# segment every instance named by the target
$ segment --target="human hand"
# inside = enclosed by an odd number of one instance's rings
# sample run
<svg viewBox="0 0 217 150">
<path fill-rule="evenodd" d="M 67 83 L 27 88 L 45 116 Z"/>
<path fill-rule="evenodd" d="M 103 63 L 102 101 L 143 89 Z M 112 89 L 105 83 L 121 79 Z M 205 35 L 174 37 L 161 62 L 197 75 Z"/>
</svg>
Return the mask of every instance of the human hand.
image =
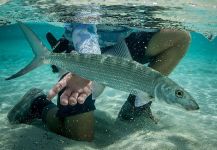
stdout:
<svg viewBox="0 0 217 150">
<path fill-rule="evenodd" d="M 71 73 L 69 73 L 63 77 L 49 92 L 47 96 L 48 99 L 50 100 L 56 96 L 63 88 L 66 88 L 60 97 L 60 104 L 63 105 L 74 105 L 78 103 L 81 104 L 83 104 L 86 99 L 91 93 L 91 88 L 92 82 L 76 75 Z"/>
</svg>

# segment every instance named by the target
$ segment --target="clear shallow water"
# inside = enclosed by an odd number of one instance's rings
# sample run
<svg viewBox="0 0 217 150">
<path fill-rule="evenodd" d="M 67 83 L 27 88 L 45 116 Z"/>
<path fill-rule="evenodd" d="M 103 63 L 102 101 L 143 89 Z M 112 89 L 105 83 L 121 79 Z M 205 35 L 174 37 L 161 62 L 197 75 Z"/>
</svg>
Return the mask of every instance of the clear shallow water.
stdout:
<svg viewBox="0 0 217 150">
<path fill-rule="evenodd" d="M 120 24 L 140 27 L 144 25 L 148 27 L 159 27 L 184 28 L 202 33 L 208 36 L 213 35 L 212 43 L 198 33 L 191 32 L 192 40 L 188 53 L 170 76 L 175 81 L 191 93 L 196 99 L 200 106 L 200 111 L 189 112 L 157 101 L 153 103 L 152 111 L 160 121 L 158 125 L 153 125 L 150 121 L 145 118 L 140 118 L 131 124 L 119 123 L 115 124 L 115 119 L 121 106 L 127 98 L 127 94 L 119 91 L 107 89 L 101 97 L 97 101 L 96 122 L 96 134 L 94 143 L 86 143 L 73 141 L 46 131 L 39 122 L 35 122 L 34 125 L 22 125 L 12 126 L 7 122 L 6 115 L 9 110 L 22 96 L 29 88 L 34 87 L 42 88 L 46 91 L 58 80 L 57 76 L 51 73 L 49 66 L 44 66 L 18 79 L 5 82 L 4 78 L 12 74 L 27 64 L 31 59 L 33 55 L 28 44 L 17 26 L 13 25 L 9 26 L 4 25 L 13 24 L 16 20 L 31 21 L 58 21 L 62 22 L 69 21 L 73 21 L 74 11 L 81 11 L 86 1 L 74 4 L 71 0 L 63 4 L 61 0 L 51 1 L 29 1 L 19 0 L 12 1 L 0 6 L 0 92 L 0 149 L 88 149 L 211 149 L 216 149 L 217 145 L 217 76 L 217 41 L 214 37 L 217 33 L 216 5 L 215 1 L 185 1 L 167 1 L 167 3 L 160 1 L 145 2 L 147 6 L 143 6 L 143 2 L 139 1 L 135 2 L 130 1 L 126 1 L 125 4 L 120 6 L 124 2 L 106 1 L 101 8 L 102 19 L 100 23 L 109 24 Z M 62 36 L 63 30 L 61 23 L 50 23 L 55 26 L 47 24 L 36 24 L 31 26 L 45 43 L 49 47 L 45 40 L 45 35 L 48 30 L 53 33 L 58 37 Z M 144 15 L 145 10 L 149 10 L 150 13 Z M 0 5 L 4 2 L 0 0 Z"/>
<path fill-rule="evenodd" d="M 154 125 L 147 118 L 140 118 L 133 123 L 129 124 L 120 122 L 115 124 L 115 119 L 122 105 L 127 98 L 127 94 L 123 92 L 107 89 L 97 101 L 96 105 L 98 110 L 96 112 L 96 135 L 93 143 L 86 143 L 73 141 L 43 130 L 43 126 L 38 122 L 33 125 L 18 125 L 12 126 L 7 122 L 6 115 L 9 110 L 22 96 L 29 88 L 34 87 L 42 88 L 46 91 L 58 80 L 57 76 L 51 73 L 49 66 L 44 66 L 18 79 L 10 81 L 4 81 L 4 78 L 15 72 L 29 62 L 33 55 L 28 44 L 25 40 L 22 34 L 15 25 L 0 28 L 0 82 L 0 117 L 0 149 L 50 149 L 107 149 L 210 149 L 216 149 L 217 145 L 217 106 L 216 102 L 217 96 L 217 80 L 216 76 L 217 72 L 217 39 L 211 42 L 199 34 L 192 32 L 192 42 L 187 54 L 181 62 L 170 76 L 175 81 L 191 93 L 196 99 L 200 107 L 199 111 L 188 112 L 179 108 L 156 101 L 153 103 L 152 110 L 156 117 L 160 120 L 158 125 Z M 47 44 L 45 40 L 45 35 L 48 30 L 54 33 L 56 37 L 60 37 L 63 31 L 62 28 L 45 24 L 32 24 L 32 29 L 37 32 L 41 39 Z"/>
</svg>

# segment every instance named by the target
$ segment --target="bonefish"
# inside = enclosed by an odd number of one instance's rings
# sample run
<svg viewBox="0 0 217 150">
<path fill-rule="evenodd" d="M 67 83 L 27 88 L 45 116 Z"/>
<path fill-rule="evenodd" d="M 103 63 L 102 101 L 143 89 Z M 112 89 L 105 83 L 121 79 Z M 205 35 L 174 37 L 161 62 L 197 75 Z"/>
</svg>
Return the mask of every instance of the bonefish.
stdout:
<svg viewBox="0 0 217 150">
<path fill-rule="evenodd" d="M 69 54 L 53 53 L 48 50 L 39 39 L 35 33 L 31 29 L 19 21 L 19 25 L 31 47 L 35 56 L 33 60 L 24 68 L 15 74 L 6 79 L 7 80 L 13 79 L 23 75 L 38 67 L 43 64 L 50 64 L 55 65 L 66 70 L 74 73 L 80 76 L 89 80 L 97 82 L 110 87 L 116 89 L 134 94 L 138 94 L 147 93 L 151 96 L 157 99 L 162 100 L 170 104 L 180 105 L 181 106 L 188 110 L 194 110 L 199 109 L 199 106 L 191 95 L 181 87 L 173 81 L 167 77 L 156 71 L 135 61 L 113 56 L 108 55 L 86 54 L 82 54 L 75 52 L 75 51 Z"/>
</svg>

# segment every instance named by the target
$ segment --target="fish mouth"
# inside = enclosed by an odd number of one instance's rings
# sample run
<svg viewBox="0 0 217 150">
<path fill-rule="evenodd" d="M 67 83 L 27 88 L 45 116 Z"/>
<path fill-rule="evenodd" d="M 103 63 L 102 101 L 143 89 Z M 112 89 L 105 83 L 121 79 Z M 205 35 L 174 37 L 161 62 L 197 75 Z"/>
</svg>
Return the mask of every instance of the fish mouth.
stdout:
<svg viewBox="0 0 217 150">
<path fill-rule="evenodd" d="M 191 107 L 185 107 L 186 110 L 190 111 L 195 110 L 199 110 L 200 109 L 199 105 L 195 102 L 194 105 L 189 106 Z"/>
</svg>

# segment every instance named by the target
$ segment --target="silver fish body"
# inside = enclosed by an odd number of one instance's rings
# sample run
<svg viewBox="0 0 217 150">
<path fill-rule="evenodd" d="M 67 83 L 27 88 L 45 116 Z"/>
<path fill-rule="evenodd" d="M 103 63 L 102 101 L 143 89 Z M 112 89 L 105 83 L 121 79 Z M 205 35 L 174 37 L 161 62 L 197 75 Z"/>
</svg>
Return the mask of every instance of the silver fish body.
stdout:
<svg viewBox="0 0 217 150">
<path fill-rule="evenodd" d="M 156 71 L 137 62 L 119 57 L 112 56 L 108 55 L 84 54 L 80 54 L 76 52 L 73 52 L 69 54 L 63 54 L 51 53 L 42 43 L 34 32 L 29 28 L 20 22 L 19 25 L 28 41 L 35 55 L 34 59 L 24 68 L 19 71 L 15 74 L 5 80 L 14 79 L 27 73 L 43 64 L 50 64 L 55 65 L 68 71 L 76 74 L 89 80 L 97 82 L 116 89 L 134 94 L 139 94 L 141 95 L 146 92 L 151 96 L 164 101 L 170 104 L 177 104 L 183 107 L 188 110 L 194 110 L 199 109 L 198 105 L 190 94 L 172 80 Z"/>
<path fill-rule="evenodd" d="M 51 64 L 58 66 L 68 71 L 72 72 L 92 81 L 96 81 L 112 88 L 131 93 L 136 93 L 137 91 L 141 91 L 146 92 L 153 96 L 154 96 L 154 90 L 156 86 L 157 82 L 156 81 L 164 78 L 160 73 L 150 68 L 131 60 L 125 59 L 118 57 L 108 55 L 86 54 L 82 54 L 75 52 L 69 54 L 55 54 L 53 53 L 44 58 L 44 63 Z"/>
</svg>

